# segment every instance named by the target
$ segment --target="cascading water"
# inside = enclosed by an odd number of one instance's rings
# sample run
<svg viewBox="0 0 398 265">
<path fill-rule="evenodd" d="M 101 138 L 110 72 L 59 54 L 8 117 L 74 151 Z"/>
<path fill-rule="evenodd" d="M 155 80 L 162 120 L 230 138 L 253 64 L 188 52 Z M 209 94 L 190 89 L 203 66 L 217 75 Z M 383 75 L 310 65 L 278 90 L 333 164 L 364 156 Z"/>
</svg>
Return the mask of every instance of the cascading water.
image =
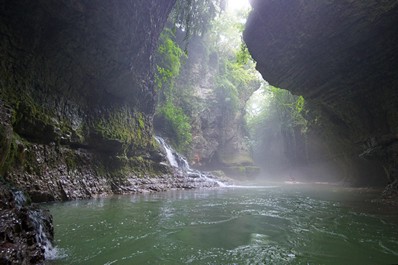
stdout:
<svg viewBox="0 0 398 265">
<path fill-rule="evenodd" d="M 169 164 L 173 167 L 181 170 L 189 177 L 197 179 L 199 181 L 204 181 L 217 184 L 220 187 L 225 187 L 228 186 L 224 183 L 218 180 L 213 176 L 209 173 L 202 172 L 198 170 L 194 169 L 191 168 L 187 160 L 183 156 L 178 153 L 170 146 L 166 143 L 164 139 L 158 136 L 154 137 L 160 145 L 165 149 L 166 154 Z"/>
<path fill-rule="evenodd" d="M 166 143 L 164 139 L 158 136 L 155 137 L 155 138 L 160 145 L 165 149 L 167 158 L 171 166 L 176 167 L 178 167 L 179 166 L 175 157 L 173 153 L 174 150 Z"/>
<path fill-rule="evenodd" d="M 35 229 L 36 233 L 36 240 L 39 245 L 44 251 L 45 258 L 46 260 L 50 260 L 54 259 L 58 257 L 57 249 L 54 247 L 49 239 L 49 237 L 45 231 L 45 225 L 46 227 L 45 221 L 42 217 L 40 210 L 33 210 L 29 211 L 29 218 L 31 219 Z"/>
<path fill-rule="evenodd" d="M 17 190 L 13 190 L 12 192 L 14 199 L 15 204 L 18 209 L 20 209 L 22 207 L 26 204 L 26 199 L 23 193 L 23 192 Z"/>
<path fill-rule="evenodd" d="M 27 211 L 27 216 L 32 227 L 35 235 L 36 242 L 40 248 L 44 250 L 44 255 L 46 260 L 50 260 L 55 258 L 58 256 L 57 249 L 53 247 L 52 243 L 50 239 L 52 236 L 50 230 L 52 230 L 52 224 L 48 221 L 47 216 L 43 211 L 44 210 L 37 209 L 33 207 L 29 207 Z M 26 206 L 27 200 L 23 193 L 23 192 L 16 190 L 12 191 L 14 199 L 15 204 L 18 210 L 20 210 Z"/>
</svg>

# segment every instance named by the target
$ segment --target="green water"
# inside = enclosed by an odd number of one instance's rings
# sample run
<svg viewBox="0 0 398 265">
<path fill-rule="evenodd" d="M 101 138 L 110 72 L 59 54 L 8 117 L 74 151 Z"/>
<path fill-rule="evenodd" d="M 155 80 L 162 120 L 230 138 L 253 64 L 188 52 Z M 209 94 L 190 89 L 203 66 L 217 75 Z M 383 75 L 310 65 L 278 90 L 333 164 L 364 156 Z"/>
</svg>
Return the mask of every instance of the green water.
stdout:
<svg viewBox="0 0 398 265">
<path fill-rule="evenodd" d="M 368 202 L 379 193 L 358 189 L 348 189 L 332 186 L 319 185 L 314 188 L 304 185 L 282 185 L 277 187 L 239 188 L 223 188 L 215 190 L 175 191 L 170 192 L 108 198 L 52 204 L 47 206 L 54 216 L 56 239 L 59 258 L 47 263 L 52 265 L 67 264 L 192 264 L 398 264 L 398 213 L 397 209 L 382 207 Z"/>
</svg>

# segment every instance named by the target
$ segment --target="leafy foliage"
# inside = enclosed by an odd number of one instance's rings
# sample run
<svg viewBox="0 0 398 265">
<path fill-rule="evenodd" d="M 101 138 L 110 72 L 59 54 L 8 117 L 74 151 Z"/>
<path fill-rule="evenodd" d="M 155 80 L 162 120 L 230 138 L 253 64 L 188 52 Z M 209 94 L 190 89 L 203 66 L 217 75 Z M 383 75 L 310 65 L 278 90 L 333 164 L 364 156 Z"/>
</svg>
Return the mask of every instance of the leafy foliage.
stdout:
<svg viewBox="0 0 398 265">
<path fill-rule="evenodd" d="M 192 139 L 190 120 L 189 118 L 180 107 L 175 106 L 171 101 L 167 101 L 166 103 L 161 106 L 158 110 L 158 115 L 162 116 L 166 121 L 168 129 L 172 131 L 171 134 L 175 136 L 175 144 L 179 151 L 183 151 L 187 148 L 190 143 Z"/>
<path fill-rule="evenodd" d="M 217 80 L 218 87 L 216 92 L 219 104 L 225 104 L 224 108 L 228 109 L 228 115 L 232 118 L 239 108 L 243 108 L 251 94 L 260 87 L 261 79 L 254 67 L 254 63 L 250 55 L 246 46 L 241 37 L 244 26 L 245 18 L 248 13 L 242 12 L 240 13 L 225 13 L 214 20 L 212 28 L 207 36 L 207 41 L 210 45 L 211 49 L 221 58 L 219 64 L 219 74 Z"/>
<path fill-rule="evenodd" d="M 272 106 L 276 109 L 277 114 L 284 127 L 290 128 L 299 126 L 305 133 L 307 122 L 303 116 L 304 102 L 304 98 L 301 96 L 296 96 L 292 95 L 289 91 L 270 86 L 269 88 L 273 98 Z"/>
<path fill-rule="evenodd" d="M 236 62 L 241 65 L 245 65 L 249 63 L 252 59 L 247 47 L 245 43 L 243 42 L 242 41 L 240 48 L 240 49 L 236 54 Z"/>
<path fill-rule="evenodd" d="M 166 28 L 161 34 L 159 39 L 160 44 L 158 47 L 156 57 L 156 64 L 155 83 L 158 90 L 165 87 L 173 88 L 173 80 L 180 72 L 182 61 L 186 56 L 182 50 L 175 41 L 175 35 L 171 30 Z"/>
<path fill-rule="evenodd" d="M 210 27 L 211 23 L 218 14 L 224 9 L 226 4 L 226 0 L 177 0 L 174 8 L 171 14 L 171 18 L 175 26 L 179 28 L 185 32 L 185 40 L 187 40 L 193 36 L 201 36 L 205 34 Z"/>
<path fill-rule="evenodd" d="M 166 125 L 175 137 L 175 146 L 179 151 L 183 151 L 189 144 L 191 140 L 191 129 L 188 116 L 184 112 L 182 108 L 175 103 L 175 90 L 174 86 L 175 78 L 179 75 L 182 64 L 182 61 L 187 57 L 183 51 L 175 41 L 175 36 L 172 30 L 167 28 L 161 33 L 160 40 L 160 44 L 157 51 L 156 61 L 157 63 L 156 67 L 155 82 L 159 94 L 157 114 L 158 118 L 163 119 Z"/>
<path fill-rule="evenodd" d="M 197 99 L 193 89 L 198 86 L 196 77 L 190 76 L 191 72 L 200 71 L 199 75 L 208 76 L 217 103 L 223 114 L 222 124 L 226 125 L 230 121 L 236 117 L 237 112 L 242 110 L 251 93 L 260 86 L 259 77 L 254 69 L 254 64 L 246 47 L 243 43 L 241 36 L 244 25 L 246 14 L 239 14 L 221 13 L 223 0 L 194 0 L 186 1 L 178 0 L 175 9 L 172 14 L 171 26 L 162 33 L 160 45 L 158 51 L 156 82 L 159 96 L 157 116 L 170 133 L 170 138 L 175 139 L 175 147 L 181 151 L 187 148 L 192 138 L 191 133 L 191 123 L 207 103 Z M 189 53 L 184 54 L 182 47 L 186 44 L 183 39 L 183 35 L 191 37 L 192 41 L 189 46 Z M 199 67 L 190 64 L 190 62 L 199 62 L 195 57 L 199 57 L 202 63 Z M 187 70 L 180 76 L 180 72 L 185 66 Z M 178 86 L 174 85 L 178 78 Z M 224 127 L 219 130 L 228 130 Z M 192 66 L 196 68 L 188 70 Z M 187 64 L 182 64 L 186 60 Z M 210 88 L 206 85 L 206 90 Z"/>
</svg>

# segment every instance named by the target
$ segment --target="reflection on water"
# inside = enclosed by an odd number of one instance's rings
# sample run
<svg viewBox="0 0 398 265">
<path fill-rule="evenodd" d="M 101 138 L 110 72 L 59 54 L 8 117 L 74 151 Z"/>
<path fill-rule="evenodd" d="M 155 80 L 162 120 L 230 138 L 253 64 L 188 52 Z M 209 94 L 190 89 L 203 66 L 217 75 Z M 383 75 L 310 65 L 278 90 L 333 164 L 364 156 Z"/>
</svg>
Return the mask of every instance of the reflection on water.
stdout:
<svg viewBox="0 0 398 265">
<path fill-rule="evenodd" d="M 315 188 L 305 185 L 280 185 L 282 186 L 242 187 L 233 187 L 214 190 L 176 191 L 54 204 L 48 206 L 54 216 L 57 248 L 62 250 L 65 255 L 57 260 L 48 262 L 48 264 L 220 264 L 391 264 L 398 263 L 398 214 L 395 209 L 379 209 L 380 205 L 369 203 L 378 193 L 359 189 L 348 189 L 335 186 L 319 185 Z"/>
</svg>

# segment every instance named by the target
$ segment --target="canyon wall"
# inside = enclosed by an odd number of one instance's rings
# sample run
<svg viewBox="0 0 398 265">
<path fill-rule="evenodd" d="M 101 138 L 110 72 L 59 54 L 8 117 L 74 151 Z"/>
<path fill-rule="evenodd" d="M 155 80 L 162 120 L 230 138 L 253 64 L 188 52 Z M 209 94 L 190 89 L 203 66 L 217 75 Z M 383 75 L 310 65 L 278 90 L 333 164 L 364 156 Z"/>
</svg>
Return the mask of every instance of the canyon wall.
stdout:
<svg viewBox="0 0 398 265">
<path fill-rule="evenodd" d="M 153 83 L 153 68 L 152 57 L 157 45 L 157 40 L 175 0 L 90 1 L 67 1 L 59 0 L 19 1 L 1 1 L 0 6 L 0 208 L 0 264 L 42 264 L 53 239 L 52 216 L 30 204 L 34 202 L 87 198 L 103 194 L 131 192 L 154 189 L 158 190 L 187 184 L 176 178 L 170 179 L 171 174 L 158 145 L 153 137 L 152 121 L 156 99 Z"/>
<path fill-rule="evenodd" d="M 260 83 L 256 78 L 247 83 L 234 84 L 230 81 L 233 77 L 226 73 L 226 60 L 235 60 L 235 58 L 221 58 L 222 53 L 213 48 L 214 43 L 210 43 L 209 38 L 195 36 L 189 42 L 187 48 L 187 58 L 183 60 L 181 71 L 174 84 L 174 96 L 190 118 L 192 140 L 186 153 L 187 158 L 194 167 L 209 170 L 223 170 L 227 175 L 242 178 L 246 175 L 251 176 L 258 173 L 259 168 L 253 165 L 248 142 L 248 135 L 244 117 L 246 104 L 252 93 L 260 87 Z M 158 132 L 170 138 L 176 137 L 167 131 L 161 120 L 155 118 L 155 127 Z M 184 35 L 181 31 L 176 35 L 180 46 L 184 47 Z"/>
<path fill-rule="evenodd" d="M 28 193 L 34 201 L 64 200 L 89 197 L 98 194 L 115 192 L 127 177 L 141 177 L 161 174 L 168 170 L 158 163 L 164 160 L 153 137 L 152 120 L 156 98 L 152 80 L 153 74 L 152 56 L 156 48 L 159 35 L 175 0 L 109 1 L 22 1 L 3 1 L 0 5 L 0 54 L 1 58 L 0 102 L 1 124 L 0 129 L 1 149 L 0 172 L 2 180 Z"/>
<path fill-rule="evenodd" d="M 398 59 L 397 55 L 398 27 L 398 3 L 394 1 L 327 1 L 252 0 L 253 11 L 249 17 L 244 35 L 249 50 L 257 64 L 257 69 L 270 84 L 303 96 L 306 100 L 314 136 L 320 139 L 312 146 L 314 153 L 328 153 L 329 161 L 341 157 L 352 167 L 357 168 L 371 164 L 375 167 L 383 167 L 386 174 L 379 170 L 377 178 L 382 178 L 391 185 L 397 185 L 398 171 L 397 157 L 398 153 L 398 118 L 397 114 L 398 104 Z M 366 174 L 356 176 L 366 182 Z"/>
</svg>

